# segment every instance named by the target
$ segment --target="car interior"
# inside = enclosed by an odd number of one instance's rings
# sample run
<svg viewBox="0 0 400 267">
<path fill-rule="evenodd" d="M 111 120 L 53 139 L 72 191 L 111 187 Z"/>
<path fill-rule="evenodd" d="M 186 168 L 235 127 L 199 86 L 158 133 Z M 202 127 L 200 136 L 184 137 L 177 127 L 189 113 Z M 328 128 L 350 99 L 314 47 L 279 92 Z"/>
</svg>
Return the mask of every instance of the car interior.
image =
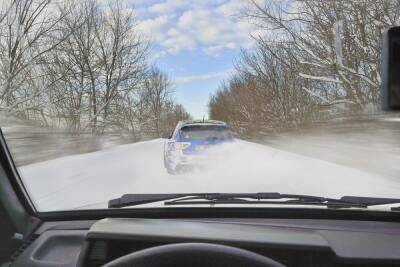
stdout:
<svg viewBox="0 0 400 267">
<path fill-rule="evenodd" d="M 395 266 L 399 264 L 400 231 L 397 213 L 389 215 L 384 212 L 353 212 L 343 211 L 311 212 L 307 210 L 264 210 L 260 208 L 216 208 L 211 210 L 207 208 L 198 208 L 194 210 L 184 208 L 163 210 L 156 209 L 112 212 L 91 212 L 79 211 L 60 214 L 30 215 L 13 191 L 5 192 L 7 186 L 2 178 L 2 197 L 6 194 L 13 200 L 12 209 L 2 206 L 2 260 L 7 261 L 13 266 L 204 266 Z M 15 226 L 13 219 L 23 223 Z"/>
<path fill-rule="evenodd" d="M 392 208 L 391 212 L 356 209 L 317 209 L 284 207 L 266 208 L 258 206 L 240 207 L 180 207 L 172 206 L 160 208 L 151 207 L 103 209 L 93 210 L 87 209 L 41 212 L 36 210 L 20 179 L 2 133 L 0 139 L 0 262 L 1 266 L 62 267 L 129 266 L 147 266 L 151 267 L 172 266 L 220 266 L 224 267 L 257 266 L 275 267 L 282 266 L 321 266 L 326 267 L 341 266 L 345 267 L 366 266 L 400 266 L 400 214 L 397 208 Z M 397 49 L 400 38 L 400 27 L 394 27 L 387 32 L 384 39 L 382 92 L 385 97 L 385 105 L 387 109 L 400 109 L 400 89 L 397 74 L 400 70 L 400 57 L 393 54 L 393 48 Z"/>
</svg>

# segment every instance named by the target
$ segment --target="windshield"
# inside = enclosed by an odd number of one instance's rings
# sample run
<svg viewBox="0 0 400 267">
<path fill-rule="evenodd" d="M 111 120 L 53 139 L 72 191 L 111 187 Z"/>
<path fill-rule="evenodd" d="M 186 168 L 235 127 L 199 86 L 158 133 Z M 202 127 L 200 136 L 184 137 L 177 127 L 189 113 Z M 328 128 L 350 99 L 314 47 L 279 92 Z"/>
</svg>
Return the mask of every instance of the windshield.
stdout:
<svg viewBox="0 0 400 267">
<path fill-rule="evenodd" d="M 180 135 L 181 137 L 186 139 L 203 140 L 227 140 L 232 138 L 227 127 L 225 126 L 184 126 L 180 131 Z"/>
<path fill-rule="evenodd" d="M 125 194 L 167 194 L 210 193 L 242 193 L 275 192 L 283 194 L 319 196 L 323 198 L 298 198 L 318 200 L 319 208 L 325 208 L 323 199 L 350 196 L 385 198 L 400 198 L 400 112 L 383 111 L 380 87 L 383 79 L 381 71 L 382 37 L 385 30 L 400 23 L 399 1 L 373 0 L 346 1 L 276 0 L 220 0 L 216 1 L 132 0 L 115 1 L 99 0 L 6 0 L 0 2 L 0 125 L 21 180 L 36 209 L 43 212 L 67 210 L 108 208 L 108 202 Z M 161 202 L 155 203 L 148 203 L 131 208 L 155 206 L 169 208 Z M 258 206 L 255 199 L 245 207 Z M 264 206 L 273 205 L 269 199 L 264 199 Z M 231 205 L 241 205 L 238 199 Z M 208 195 L 201 195 L 205 202 Z"/>
</svg>

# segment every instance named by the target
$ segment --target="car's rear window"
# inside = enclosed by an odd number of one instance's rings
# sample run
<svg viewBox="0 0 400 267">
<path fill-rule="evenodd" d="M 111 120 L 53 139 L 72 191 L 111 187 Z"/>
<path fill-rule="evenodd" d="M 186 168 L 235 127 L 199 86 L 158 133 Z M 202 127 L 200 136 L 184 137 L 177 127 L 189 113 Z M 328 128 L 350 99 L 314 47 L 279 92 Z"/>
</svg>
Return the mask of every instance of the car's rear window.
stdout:
<svg viewBox="0 0 400 267">
<path fill-rule="evenodd" d="M 195 125 L 191 126 L 185 126 L 181 128 L 180 133 L 180 137 L 183 138 L 187 139 L 204 140 L 227 140 L 232 139 L 232 137 L 230 133 L 228 128 L 224 125 Z"/>
</svg>

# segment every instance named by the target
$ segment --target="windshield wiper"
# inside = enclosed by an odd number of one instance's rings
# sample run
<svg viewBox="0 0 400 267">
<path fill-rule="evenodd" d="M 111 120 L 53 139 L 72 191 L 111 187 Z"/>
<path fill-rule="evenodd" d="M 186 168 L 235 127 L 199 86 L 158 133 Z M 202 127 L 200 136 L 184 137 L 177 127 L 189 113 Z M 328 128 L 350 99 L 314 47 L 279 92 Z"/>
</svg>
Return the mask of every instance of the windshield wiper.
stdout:
<svg viewBox="0 0 400 267">
<path fill-rule="evenodd" d="M 267 192 L 265 193 L 210 193 L 203 195 L 193 195 L 182 197 L 164 202 L 165 205 L 182 205 L 211 204 L 272 204 L 303 205 L 309 205 L 326 206 L 329 208 L 349 208 L 353 207 L 362 208 L 366 208 L 367 205 L 360 203 L 356 203 L 345 200 L 308 195 L 288 194 L 284 194 L 273 192 Z"/>
<path fill-rule="evenodd" d="M 353 202 L 354 203 L 363 204 L 367 206 L 387 205 L 390 204 L 400 204 L 400 199 L 394 198 L 382 198 L 368 197 L 348 196 L 344 196 L 340 199 L 347 201 Z M 391 211 L 400 211 L 400 206 L 395 206 L 397 207 L 391 207 Z"/>
<path fill-rule="evenodd" d="M 178 205 L 219 204 L 277 204 L 300 205 L 314 205 L 325 206 L 329 208 L 349 208 L 354 207 L 361 208 L 365 208 L 369 205 L 363 203 L 349 200 L 344 198 L 338 199 L 307 195 L 287 194 L 282 194 L 274 192 L 267 192 L 263 193 L 191 193 L 169 194 L 126 194 L 119 198 L 110 200 L 108 206 L 110 208 L 119 208 L 138 205 L 163 201 L 166 206 Z"/>
<path fill-rule="evenodd" d="M 150 203 L 167 200 L 174 199 L 181 197 L 187 196 L 189 194 L 124 194 L 122 197 L 114 199 L 108 201 L 108 208 L 119 208 L 144 204 Z"/>
<path fill-rule="evenodd" d="M 326 206 L 328 208 L 367 208 L 371 206 L 394 204 L 400 204 L 400 199 L 392 198 L 359 197 L 357 196 L 344 196 L 339 199 L 307 195 L 306 195 L 271 193 L 239 194 L 223 193 L 218 193 L 214 194 L 206 194 L 206 197 L 200 196 L 188 196 L 164 202 L 165 205 L 185 205 L 208 204 L 255 204 L 304 205 Z M 400 211 L 400 206 L 391 207 L 391 211 Z"/>
</svg>

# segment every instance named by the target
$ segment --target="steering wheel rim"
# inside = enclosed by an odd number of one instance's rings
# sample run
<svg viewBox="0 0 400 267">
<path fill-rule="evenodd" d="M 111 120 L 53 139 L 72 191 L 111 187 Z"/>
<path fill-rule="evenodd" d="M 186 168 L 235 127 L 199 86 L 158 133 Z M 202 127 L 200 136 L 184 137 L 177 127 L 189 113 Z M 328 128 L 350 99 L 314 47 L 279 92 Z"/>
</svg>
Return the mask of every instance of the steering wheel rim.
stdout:
<svg viewBox="0 0 400 267">
<path fill-rule="evenodd" d="M 104 267 L 164 267 L 182 267 L 186 266 L 195 267 L 211 267 L 215 266 L 222 267 L 245 267 L 249 266 L 260 267 L 283 267 L 285 266 L 271 259 L 256 253 L 246 250 L 224 245 L 205 243 L 178 243 L 158 246 L 138 251 L 116 259 L 103 266 Z"/>
</svg>

